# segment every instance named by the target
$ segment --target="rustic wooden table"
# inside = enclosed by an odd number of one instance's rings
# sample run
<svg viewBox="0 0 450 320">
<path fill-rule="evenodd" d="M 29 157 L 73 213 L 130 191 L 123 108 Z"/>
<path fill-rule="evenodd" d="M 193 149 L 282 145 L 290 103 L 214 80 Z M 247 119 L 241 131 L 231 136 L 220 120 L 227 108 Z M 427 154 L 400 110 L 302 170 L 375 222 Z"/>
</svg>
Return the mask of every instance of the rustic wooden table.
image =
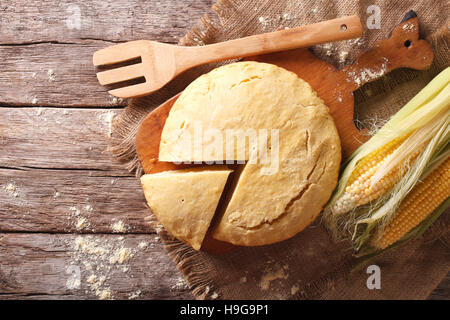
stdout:
<svg viewBox="0 0 450 320">
<path fill-rule="evenodd" d="M 155 232 L 143 220 L 148 213 L 138 180 L 110 157 L 106 150 L 114 116 L 125 106 L 126 102 L 111 96 L 98 84 L 91 61 L 93 52 L 108 45 L 129 40 L 150 39 L 175 44 L 211 7 L 213 0 L 184 0 L 162 1 L 121 0 L 65 1 L 48 0 L 36 2 L 14 0 L 0 3 L 0 286 L 0 299 L 92 299 L 103 298 L 126 299 L 192 299 L 186 283 L 175 265 L 166 254 Z M 429 298 L 450 298 L 450 276 L 447 277 Z"/>
</svg>

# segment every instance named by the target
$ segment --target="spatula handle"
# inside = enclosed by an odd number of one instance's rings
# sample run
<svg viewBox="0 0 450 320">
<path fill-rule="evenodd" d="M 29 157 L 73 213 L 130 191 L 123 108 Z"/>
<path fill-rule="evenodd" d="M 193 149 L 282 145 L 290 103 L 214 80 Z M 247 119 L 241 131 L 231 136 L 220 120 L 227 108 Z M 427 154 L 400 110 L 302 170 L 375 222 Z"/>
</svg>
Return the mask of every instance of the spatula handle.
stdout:
<svg viewBox="0 0 450 320">
<path fill-rule="evenodd" d="M 186 51 L 182 50 L 177 58 L 178 62 L 191 67 L 208 63 L 237 58 L 257 55 L 303 47 L 308 47 L 316 44 L 351 39 L 362 36 L 363 30 L 359 17 L 354 15 L 334 19 L 304 26 L 267 33 L 242 38 L 204 46 L 194 47 L 185 47 Z"/>
</svg>

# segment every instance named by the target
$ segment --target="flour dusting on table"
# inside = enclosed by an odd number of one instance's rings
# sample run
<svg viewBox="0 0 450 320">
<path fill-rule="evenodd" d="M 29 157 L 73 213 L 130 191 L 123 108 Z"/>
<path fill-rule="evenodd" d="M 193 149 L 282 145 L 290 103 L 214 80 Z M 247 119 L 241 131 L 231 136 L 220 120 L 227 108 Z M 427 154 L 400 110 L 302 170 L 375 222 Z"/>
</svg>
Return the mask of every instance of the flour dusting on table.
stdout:
<svg viewBox="0 0 450 320">
<path fill-rule="evenodd" d="M 272 268 L 268 268 L 264 273 L 261 278 L 259 285 L 262 290 L 268 290 L 272 281 L 279 279 L 287 279 L 289 275 L 287 271 L 288 269 L 288 265 L 282 266 L 277 265 Z"/>
<path fill-rule="evenodd" d="M 17 186 L 12 182 L 11 182 L 4 186 L 4 188 L 5 192 L 12 197 L 17 198 L 19 196 L 19 192 Z"/>
<path fill-rule="evenodd" d="M 84 267 L 85 279 L 84 285 L 88 288 L 86 290 L 100 299 L 114 299 L 115 293 L 108 282 L 115 272 L 128 272 L 130 267 L 129 263 L 138 252 L 144 250 L 138 246 L 134 248 L 125 245 L 124 237 L 115 237 L 111 239 L 100 239 L 89 236 L 77 236 L 72 243 L 67 244 L 73 248 L 70 261 L 70 265 L 80 266 Z"/>
</svg>

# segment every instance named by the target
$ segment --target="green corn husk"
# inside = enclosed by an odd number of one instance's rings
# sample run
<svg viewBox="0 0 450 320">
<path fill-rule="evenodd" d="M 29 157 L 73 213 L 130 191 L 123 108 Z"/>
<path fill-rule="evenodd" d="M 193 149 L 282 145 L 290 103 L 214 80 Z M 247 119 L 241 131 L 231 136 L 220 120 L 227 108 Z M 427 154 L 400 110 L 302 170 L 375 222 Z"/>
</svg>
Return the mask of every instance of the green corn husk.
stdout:
<svg viewBox="0 0 450 320">
<path fill-rule="evenodd" d="M 370 240 L 375 229 L 385 227 L 393 218 L 400 203 L 421 177 L 427 172 L 433 162 L 443 151 L 447 146 L 450 140 L 450 67 L 443 71 L 437 76 L 385 124 L 375 135 L 353 153 L 341 174 L 338 187 L 324 210 L 324 220 L 326 225 L 336 239 L 348 238 L 352 239 L 355 249 L 362 251 L 366 243 Z M 377 168 L 371 179 L 370 186 L 387 176 L 395 168 L 402 165 L 420 147 L 420 152 L 415 160 L 402 170 L 403 174 L 391 189 L 387 190 L 377 198 L 366 204 L 358 206 L 347 212 L 340 212 L 334 211 L 335 205 L 343 196 L 349 180 L 359 161 L 393 140 L 404 136 L 408 136 L 392 154 L 390 159 Z"/>
<path fill-rule="evenodd" d="M 397 209 L 403 199 L 420 179 L 422 179 L 431 171 L 427 168 L 434 167 L 432 160 L 439 156 L 439 150 L 448 144 L 450 136 L 450 119 L 447 118 L 445 122 L 446 123 L 432 139 L 422 154 L 411 168 L 406 173 L 402 179 L 397 183 L 388 197 L 379 208 L 370 212 L 370 217 L 363 219 L 359 219 L 356 223 L 352 239 L 356 250 L 359 250 L 369 236 L 371 230 L 379 225 L 387 225 L 395 215 Z"/>
<path fill-rule="evenodd" d="M 391 221 L 378 220 L 374 217 L 366 220 L 369 221 L 360 220 L 356 226 L 353 238 L 354 249 L 358 252 L 357 256 L 363 256 L 382 251 L 372 247 L 370 244 L 375 237 L 379 236 L 379 231 Z M 404 242 L 412 238 L 420 235 L 443 213 L 450 203 L 450 199 L 448 198 L 423 221 L 409 232 L 401 239 L 389 247 L 384 250 L 386 250 Z M 450 157 L 450 146 L 447 144 L 444 149 L 438 150 L 423 173 L 418 180 L 423 180 L 441 164 Z M 395 208 L 400 204 L 399 202 Z M 396 215 L 393 213 L 392 217 Z M 376 216 L 377 212 L 373 215 Z"/>
</svg>

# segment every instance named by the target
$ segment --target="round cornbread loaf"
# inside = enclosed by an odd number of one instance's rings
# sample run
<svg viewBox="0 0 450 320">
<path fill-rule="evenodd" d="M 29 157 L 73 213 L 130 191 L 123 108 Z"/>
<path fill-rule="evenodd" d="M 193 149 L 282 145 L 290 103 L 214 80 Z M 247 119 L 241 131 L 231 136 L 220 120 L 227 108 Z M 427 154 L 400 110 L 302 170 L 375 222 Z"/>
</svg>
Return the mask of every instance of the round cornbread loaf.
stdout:
<svg viewBox="0 0 450 320">
<path fill-rule="evenodd" d="M 340 140 L 332 118 L 323 102 L 309 84 L 293 73 L 271 64 L 252 62 L 238 62 L 218 68 L 198 78 L 188 86 L 175 103 L 166 121 L 161 138 L 159 160 L 172 162 L 189 161 L 209 161 L 217 163 L 224 160 L 236 160 L 245 161 L 244 167 L 233 174 L 236 182 L 229 190 L 221 214 L 213 229 L 212 236 L 219 240 L 246 246 L 269 244 L 290 238 L 308 226 L 319 214 L 336 186 L 341 158 Z M 240 133 L 245 136 L 244 143 L 237 142 L 241 137 Z"/>
</svg>

